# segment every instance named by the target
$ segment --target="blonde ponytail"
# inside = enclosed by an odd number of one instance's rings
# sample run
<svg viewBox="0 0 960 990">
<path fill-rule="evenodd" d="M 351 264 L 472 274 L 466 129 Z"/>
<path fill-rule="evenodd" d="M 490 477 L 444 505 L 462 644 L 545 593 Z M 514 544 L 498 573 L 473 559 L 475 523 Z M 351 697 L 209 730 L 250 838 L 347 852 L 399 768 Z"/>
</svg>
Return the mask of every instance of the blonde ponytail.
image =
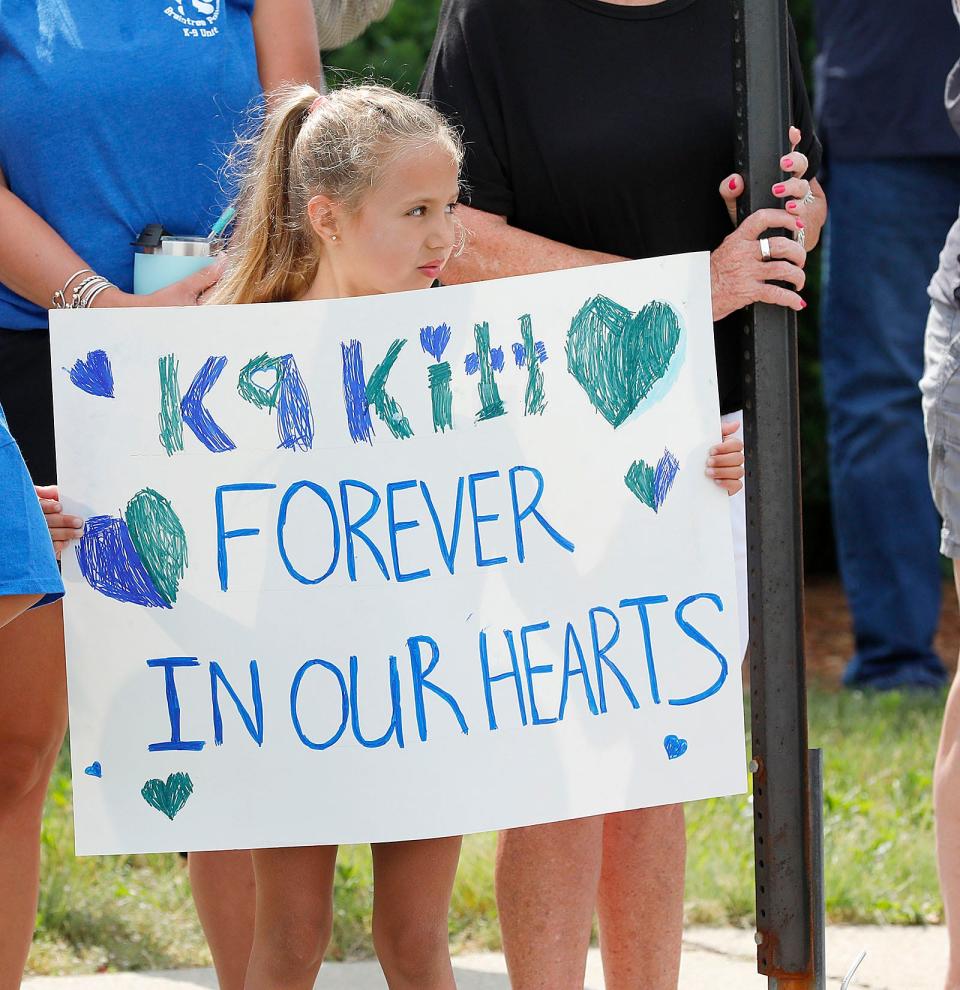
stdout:
<svg viewBox="0 0 960 990">
<path fill-rule="evenodd" d="M 289 88 L 278 95 L 265 120 L 262 133 L 254 147 L 251 160 L 242 181 L 237 202 L 237 217 L 229 246 L 229 263 L 218 284 L 208 295 L 210 303 L 249 303 L 291 299 L 309 283 L 317 267 L 316 254 L 305 226 L 293 216 L 290 192 L 290 166 L 293 150 L 307 114 L 319 94 L 311 87 Z"/>
<path fill-rule="evenodd" d="M 293 300 L 307 290 L 316 273 L 322 248 L 307 219 L 307 205 L 312 197 L 322 193 L 349 210 L 355 209 L 376 181 L 380 169 L 408 146 L 438 144 L 447 149 L 459 168 L 464 153 L 458 135 L 435 109 L 420 101 L 380 86 L 346 86 L 318 100 L 319 94 L 309 86 L 285 87 L 275 91 L 267 97 L 271 108 L 243 170 L 234 231 L 229 244 L 227 268 L 216 287 L 207 296 L 210 303 L 248 303 Z"/>
</svg>

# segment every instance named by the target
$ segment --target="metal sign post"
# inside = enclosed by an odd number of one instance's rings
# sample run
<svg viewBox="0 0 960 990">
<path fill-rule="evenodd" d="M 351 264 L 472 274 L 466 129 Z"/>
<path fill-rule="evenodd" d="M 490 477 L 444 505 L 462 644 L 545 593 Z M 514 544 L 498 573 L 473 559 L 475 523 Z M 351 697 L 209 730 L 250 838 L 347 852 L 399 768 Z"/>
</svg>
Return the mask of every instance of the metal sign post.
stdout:
<svg viewBox="0 0 960 990">
<path fill-rule="evenodd" d="M 822 863 L 821 815 L 812 816 L 811 787 L 819 794 L 820 759 L 808 756 L 803 621 L 803 594 L 797 336 L 795 313 L 782 307 L 758 304 L 745 311 L 741 333 L 745 372 L 744 428 L 747 457 L 746 481 L 750 618 L 750 687 L 752 711 L 758 970 L 768 976 L 770 990 L 812 990 L 824 987 L 823 946 L 823 892 L 817 869 Z M 789 150 L 787 134 L 790 121 L 788 18 L 786 0 L 733 0 L 738 166 L 747 183 L 740 201 L 741 217 L 760 208 L 780 206 L 770 190 L 782 177 L 778 159 Z"/>
</svg>

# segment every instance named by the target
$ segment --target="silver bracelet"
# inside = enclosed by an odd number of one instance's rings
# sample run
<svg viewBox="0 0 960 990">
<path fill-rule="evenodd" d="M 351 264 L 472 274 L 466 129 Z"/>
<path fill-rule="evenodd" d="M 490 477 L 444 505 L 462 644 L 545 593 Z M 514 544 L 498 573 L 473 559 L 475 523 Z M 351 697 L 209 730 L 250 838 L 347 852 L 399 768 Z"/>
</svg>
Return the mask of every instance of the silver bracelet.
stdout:
<svg viewBox="0 0 960 990">
<path fill-rule="evenodd" d="M 88 308 L 96 296 L 105 289 L 113 286 L 109 280 L 102 276 L 96 275 L 84 279 L 73 291 L 73 299 L 71 309 Z"/>
<path fill-rule="evenodd" d="M 72 308 L 82 308 L 85 294 L 92 288 L 100 284 L 103 280 L 101 276 L 93 275 L 85 278 L 74 287 L 72 294 Z"/>
<path fill-rule="evenodd" d="M 81 280 L 72 290 L 72 299 L 70 307 L 74 309 L 81 308 L 83 295 L 86 290 L 93 284 L 99 284 L 102 277 L 94 274 Z"/>
<path fill-rule="evenodd" d="M 84 268 L 71 275 L 65 282 L 62 288 L 55 291 L 51 300 L 53 308 L 61 309 L 68 308 L 65 297 L 71 283 L 81 275 L 88 274 L 94 274 L 92 269 Z"/>
<path fill-rule="evenodd" d="M 92 307 L 93 303 L 97 296 L 106 290 L 115 287 L 109 281 L 105 281 L 92 290 L 86 298 L 84 302 L 84 308 L 88 308 Z"/>
</svg>

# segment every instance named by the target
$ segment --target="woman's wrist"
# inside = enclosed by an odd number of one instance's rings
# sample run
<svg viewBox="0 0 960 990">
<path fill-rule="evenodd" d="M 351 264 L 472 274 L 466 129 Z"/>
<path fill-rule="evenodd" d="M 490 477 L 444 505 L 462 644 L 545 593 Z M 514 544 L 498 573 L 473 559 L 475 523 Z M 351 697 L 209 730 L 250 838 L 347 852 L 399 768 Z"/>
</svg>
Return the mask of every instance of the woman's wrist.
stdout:
<svg viewBox="0 0 960 990">
<path fill-rule="evenodd" d="M 127 293 L 112 285 L 98 294 L 91 304 L 91 308 L 106 308 L 129 307 L 141 305 L 141 297 L 131 293 Z"/>
</svg>

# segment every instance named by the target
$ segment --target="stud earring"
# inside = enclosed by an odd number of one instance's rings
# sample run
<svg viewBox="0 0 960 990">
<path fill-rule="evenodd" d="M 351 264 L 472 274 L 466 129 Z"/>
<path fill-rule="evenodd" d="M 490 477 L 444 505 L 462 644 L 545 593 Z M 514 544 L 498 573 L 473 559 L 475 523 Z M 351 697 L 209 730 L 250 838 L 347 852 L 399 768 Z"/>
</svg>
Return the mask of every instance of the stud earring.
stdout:
<svg viewBox="0 0 960 990">
<path fill-rule="evenodd" d="M 331 238 L 332 241 L 336 241 L 337 239 L 337 235 L 332 235 Z"/>
</svg>

